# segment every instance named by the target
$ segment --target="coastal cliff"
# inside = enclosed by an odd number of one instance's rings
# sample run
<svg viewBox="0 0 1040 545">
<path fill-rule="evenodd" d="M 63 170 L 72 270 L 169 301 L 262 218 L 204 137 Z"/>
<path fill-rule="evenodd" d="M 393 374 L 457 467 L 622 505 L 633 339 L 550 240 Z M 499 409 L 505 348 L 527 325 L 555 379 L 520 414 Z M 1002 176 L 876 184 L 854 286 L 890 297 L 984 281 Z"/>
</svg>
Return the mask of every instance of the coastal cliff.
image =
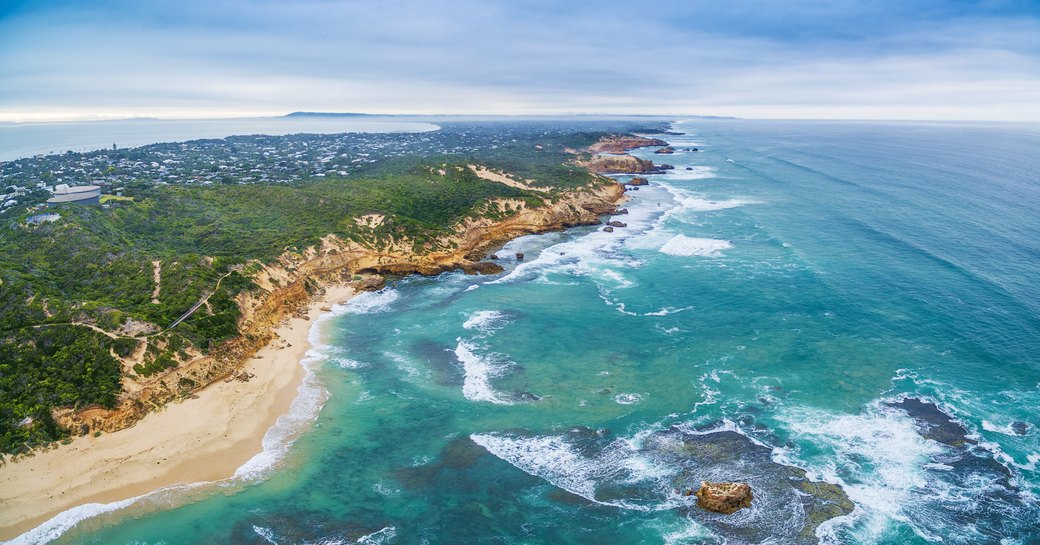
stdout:
<svg viewBox="0 0 1040 545">
<path fill-rule="evenodd" d="M 659 139 L 649 138 L 632 135 L 614 135 L 602 138 L 595 144 L 589 146 L 588 151 L 595 154 L 607 154 L 622 155 L 633 149 L 644 147 L 661 146 L 668 146 L 667 142 Z"/>
<path fill-rule="evenodd" d="M 635 157 L 626 153 L 631 150 L 645 147 L 664 146 L 660 149 L 670 150 L 668 143 L 662 140 L 642 137 L 634 135 L 613 135 L 602 138 L 585 150 L 588 155 L 575 161 L 575 164 L 598 174 L 645 174 L 662 172 L 662 168 L 656 165 L 652 161 Z"/>
<path fill-rule="evenodd" d="M 609 179 L 597 178 L 589 185 L 544 196 L 537 205 L 529 200 L 495 198 L 484 203 L 482 212 L 497 211 L 501 214 L 478 214 L 458 222 L 450 234 L 421 245 L 405 238 L 379 243 L 380 238 L 372 237 L 366 242 L 347 240 L 331 234 L 321 239 L 321 243 L 298 252 L 287 251 L 272 262 L 247 264 L 255 288 L 241 293 L 234 299 L 241 313 L 237 335 L 203 355 L 199 354 L 169 370 L 150 377 L 124 376 L 124 392 L 115 408 L 59 409 L 54 416 L 58 424 L 82 435 L 98 431 L 111 432 L 132 426 L 147 414 L 172 401 L 185 398 L 219 380 L 249 380 L 239 374 L 240 367 L 260 349 L 274 340 L 273 330 L 283 320 L 298 313 L 330 286 L 348 283 L 357 289 L 371 289 L 382 285 L 384 275 L 433 275 L 452 270 L 472 272 L 498 272 L 498 265 L 479 261 L 487 251 L 518 236 L 598 223 L 598 216 L 611 212 L 625 199 L 623 187 Z M 380 215 L 355 218 L 359 225 L 375 229 L 384 220 Z M 132 367 L 135 359 L 132 355 L 123 365 Z"/>
</svg>

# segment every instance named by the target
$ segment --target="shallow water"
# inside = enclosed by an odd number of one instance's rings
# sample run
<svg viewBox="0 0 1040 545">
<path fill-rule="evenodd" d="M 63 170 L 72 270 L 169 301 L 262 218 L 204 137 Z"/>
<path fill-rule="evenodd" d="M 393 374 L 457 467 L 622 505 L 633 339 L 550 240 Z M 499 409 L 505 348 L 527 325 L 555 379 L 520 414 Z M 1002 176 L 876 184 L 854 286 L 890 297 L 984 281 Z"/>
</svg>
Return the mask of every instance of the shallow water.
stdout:
<svg viewBox="0 0 1040 545">
<path fill-rule="evenodd" d="M 330 396 L 312 426 L 289 449 L 280 466 L 254 481 L 165 496 L 85 522 L 59 543 L 327 543 L 772 543 L 796 534 L 805 513 L 782 493 L 768 490 L 787 475 L 753 453 L 808 471 L 808 478 L 840 484 L 856 506 L 851 515 L 825 522 L 814 535 L 826 543 L 1036 543 L 1040 532 L 1040 415 L 1040 214 L 1040 140 L 1035 127 L 722 121 L 677 123 L 684 136 L 667 137 L 676 149 L 696 146 L 702 150 L 652 158 L 678 167 L 632 195 L 625 227 L 608 233 L 589 228 L 513 240 L 498 255 L 524 251 L 527 261 L 502 260 L 506 273 L 483 277 L 454 274 L 404 280 L 386 291 L 358 296 L 327 321 L 315 371 Z M 678 491 L 698 478 L 749 480 L 763 491 L 751 508 L 723 520 L 696 510 Z M 747 438 L 747 447 L 720 447 L 709 463 L 692 462 L 663 439 L 685 433 L 702 452 L 733 443 L 734 432 Z"/>
</svg>

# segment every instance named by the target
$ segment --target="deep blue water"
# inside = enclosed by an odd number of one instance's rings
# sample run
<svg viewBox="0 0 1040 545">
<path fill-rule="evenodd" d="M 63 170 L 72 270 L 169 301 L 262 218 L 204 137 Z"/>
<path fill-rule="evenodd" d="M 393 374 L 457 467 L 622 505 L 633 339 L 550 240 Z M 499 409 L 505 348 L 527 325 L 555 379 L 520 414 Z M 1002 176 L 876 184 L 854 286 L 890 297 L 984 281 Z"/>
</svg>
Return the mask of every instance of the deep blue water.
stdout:
<svg viewBox="0 0 1040 545">
<path fill-rule="evenodd" d="M 666 137 L 677 149 L 700 148 L 666 157 L 637 153 L 678 167 L 630 196 L 626 226 L 610 234 L 591 228 L 518 239 L 500 251 L 507 273 L 482 277 L 454 274 L 405 280 L 382 292 L 359 296 L 324 324 L 323 345 L 311 362 L 329 397 L 316 420 L 290 448 L 286 459 L 262 479 L 187 493 L 170 493 L 91 520 L 58 540 L 62 543 L 369 543 L 410 544 L 791 543 L 807 516 L 791 497 L 771 492 L 779 467 L 750 459 L 758 447 L 774 462 L 805 469 L 809 478 L 841 485 L 856 506 L 851 514 L 825 522 L 808 539 L 854 544 L 1027 544 L 1040 542 L 1040 144 L 1038 126 L 720 121 L 676 123 L 683 136 Z M 759 493 L 751 507 L 727 518 L 697 510 L 680 492 L 690 479 L 748 480 Z M 682 438 L 707 442 L 699 448 L 720 463 L 683 459 Z M 743 434 L 748 447 L 711 448 L 727 431 Z M 518 250 L 528 257 L 520 264 L 510 257 Z"/>
</svg>

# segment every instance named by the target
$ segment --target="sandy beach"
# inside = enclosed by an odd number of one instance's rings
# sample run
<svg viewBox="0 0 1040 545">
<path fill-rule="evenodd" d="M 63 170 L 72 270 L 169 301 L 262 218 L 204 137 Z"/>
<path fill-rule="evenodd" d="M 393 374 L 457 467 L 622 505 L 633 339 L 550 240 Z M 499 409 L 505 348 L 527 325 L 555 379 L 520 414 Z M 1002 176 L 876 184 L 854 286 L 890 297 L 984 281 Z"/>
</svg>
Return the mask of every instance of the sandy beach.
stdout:
<svg viewBox="0 0 1040 545">
<path fill-rule="evenodd" d="M 65 510 L 85 503 L 105 503 L 127 499 L 175 484 L 222 480 L 232 476 L 236 469 L 262 450 L 262 438 L 279 417 L 287 412 L 305 375 L 301 362 L 309 348 L 308 333 L 325 306 L 345 302 L 355 294 L 347 285 L 328 288 L 324 297 L 310 304 L 305 318 L 290 318 L 275 330 L 277 337 L 241 368 L 253 376 L 246 382 L 236 380 L 215 382 L 199 392 L 196 398 L 168 405 L 163 410 L 148 415 L 133 427 L 115 433 L 80 437 L 70 443 L 0 467 L 0 540 L 11 539 L 33 528 Z"/>
</svg>

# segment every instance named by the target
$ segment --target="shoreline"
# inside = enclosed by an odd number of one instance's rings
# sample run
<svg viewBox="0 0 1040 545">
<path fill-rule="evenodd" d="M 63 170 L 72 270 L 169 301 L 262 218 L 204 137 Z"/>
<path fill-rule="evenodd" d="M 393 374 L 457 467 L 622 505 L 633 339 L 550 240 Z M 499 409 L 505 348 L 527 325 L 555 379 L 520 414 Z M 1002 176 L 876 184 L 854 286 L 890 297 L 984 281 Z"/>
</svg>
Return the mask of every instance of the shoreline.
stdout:
<svg viewBox="0 0 1040 545">
<path fill-rule="evenodd" d="M 309 301 L 304 318 L 292 316 L 274 328 L 275 338 L 238 369 L 251 375 L 248 381 L 228 379 L 212 383 L 187 400 L 166 405 L 161 411 L 150 413 L 130 428 L 102 435 L 77 437 L 70 443 L 0 466 L 0 540 L 11 540 L 41 525 L 62 512 L 87 503 L 110 503 L 133 498 L 175 485 L 219 481 L 233 477 L 237 470 L 263 451 L 263 438 L 281 416 L 287 414 L 307 373 L 302 363 L 311 347 L 309 332 L 324 313 L 321 308 L 346 302 L 358 293 L 347 285 L 328 286 L 324 295 Z"/>
</svg>

